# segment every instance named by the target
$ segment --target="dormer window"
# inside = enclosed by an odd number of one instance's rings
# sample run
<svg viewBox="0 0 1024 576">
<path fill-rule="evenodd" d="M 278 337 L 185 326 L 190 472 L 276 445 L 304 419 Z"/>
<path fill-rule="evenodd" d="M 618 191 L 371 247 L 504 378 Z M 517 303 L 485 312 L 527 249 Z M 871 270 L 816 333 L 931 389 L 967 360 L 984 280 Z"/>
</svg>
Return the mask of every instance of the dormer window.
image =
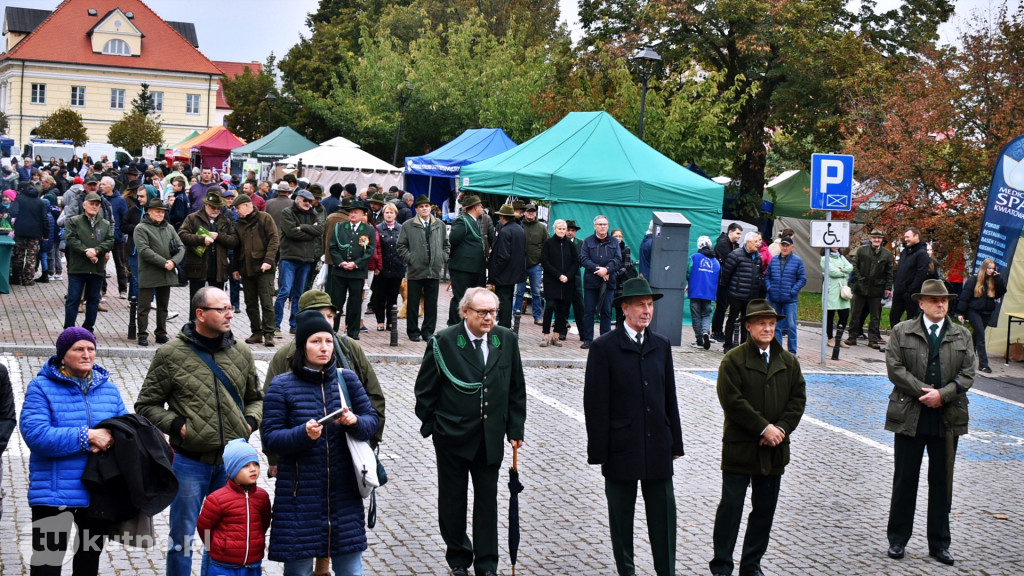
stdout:
<svg viewBox="0 0 1024 576">
<path fill-rule="evenodd" d="M 123 40 L 119 39 L 112 39 L 107 41 L 103 48 L 102 53 L 107 55 L 128 56 L 132 56 L 129 44 Z"/>
</svg>

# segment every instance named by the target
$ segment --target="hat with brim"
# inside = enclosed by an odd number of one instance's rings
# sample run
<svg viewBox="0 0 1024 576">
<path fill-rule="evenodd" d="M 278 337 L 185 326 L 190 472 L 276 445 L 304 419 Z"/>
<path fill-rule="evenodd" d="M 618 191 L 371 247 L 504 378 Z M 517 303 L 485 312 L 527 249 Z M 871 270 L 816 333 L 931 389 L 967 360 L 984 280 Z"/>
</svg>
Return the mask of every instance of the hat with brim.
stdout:
<svg viewBox="0 0 1024 576">
<path fill-rule="evenodd" d="M 514 208 L 509 204 L 503 204 L 497 213 L 500 216 L 508 217 L 513 218 L 516 216 Z"/>
<path fill-rule="evenodd" d="M 468 209 L 483 203 L 482 200 L 477 196 L 473 195 L 469 195 L 464 198 L 462 204 L 464 209 Z"/>
<path fill-rule="evenodd" d="M 150 209 L 157 209 L 166 211 L 168 209 L 166 205 L 160 198 L 155 198 L 150 200 L 146 206 L 147 210 Z"/>
<path fill-rule="evenodd" d="M 885 233 L 879 229 L 875 229 L 870 232 L 869 236 L 874 237 L 879 237 L 883 238 L 885 237 Z"/>
<path fill-rule="evenodd" d="M 663 294 L 653 292 L 647 280 L 643 278 L 633 278 L 626 281 L 623 286 L 622 294 L 613 300 L 613 306 L 617 307 L 622 303 L 632 297 L 641 297 L 650 296 L 655 301 L 663 297 Z"/>
<path fill-rule="evenodd" d="M 573 220 L 568 220 L 567 219 L 566 224 L 568 230 L 573 230 L 577 231 L 582 229 L 576 224 L 577 223 Z"/>
<path fill-rule="evenodd" d="M 350 212 L 356 210 L 362 211 L 364 214 L 367 212 L 367 208 L 366 204 L 361 201 L 355 201 L 350 204 L 346 209 Z"/>
<path fill-rule="evenodd" d="M 315 199 L 311 192 L 307 190 L 300 190 L 296 195 L 296 199 L 304 199 L 311 202 Z"/>
<path fill-rule="evenodd" d="M 370 198 L 369 202 L 373 203 L 382 204 L 388 202 L 382 193 L 376 193 Z"/>
<path fill-rule="evenodd" d="M 766 299 L 752 299 L 747 305 L 746 310 L 741 319 L 741 321 L 745 322 L 757 317 L 769 316 L 773 317 L 777 320 L 784 320 L 786 317 L 777 313 L 776 311 L 769 303 Z"/>
<path fill-rule="evenodd" d="M 84 202 L 95 202 L 99 203 L 102 202 L 102 198 L 96 193 L 89 193 L 84 197 Z"/>
<path fill-rule="evenodd" d="M 425 195 L 421 195 L 416 199 L 415 204 L 418 208 L 419 205 L 426 204 L 431 204 L 431 202 L 429 198 Z"/>
<path fill-rule="evenodd" d="M 208 192 L 204 199 L 204 204 L 211 207 L 222 208 L 228 205 L 221 194 L 217 192 Z"/>
<path fill-rule="evenodd" d="M 923 297 L 934 297 L 952 299 L 957 299 L 956 295 L 949 292 L 944 282 L 939 279 L 929 279 L 924 281 L 921 288 L 921 292 L 912 295 L 912 300 L 916 302 Z"/>
<path fill-rule="evenodd" d="M 299 307 L 300 311 L 304 311 L 314 309 L 319 309 L 327 307 L 332 308 L 337 313 L 337 308 L 332 302 L 331 298 L 326 292 L 318 290 L 309 290 L 301 295 L 299 301 Z"/>
</svg>

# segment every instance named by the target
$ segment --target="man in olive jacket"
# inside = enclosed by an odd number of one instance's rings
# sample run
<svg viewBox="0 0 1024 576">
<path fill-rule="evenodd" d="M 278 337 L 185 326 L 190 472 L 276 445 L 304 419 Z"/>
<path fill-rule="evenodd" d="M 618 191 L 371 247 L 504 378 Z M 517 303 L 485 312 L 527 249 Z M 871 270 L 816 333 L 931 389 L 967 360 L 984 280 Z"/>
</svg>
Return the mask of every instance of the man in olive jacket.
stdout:
<svg viewBox="0 0 1024 576">
<path fill-rule="evenodd" d="M 633 526 L 638 481 L 642 489 L 655 570 L 659 576 L 675 575 L 676 560 L 676 508 L 673 487 L 673 461 L 684 454 L 670 340 L 648 329 L 654 310 L 654 301 L 663 296 L 652 292 L 646 278 L 626 280 L 621 296 L 613 302 L 617 309 L 621 303 L 625 316 L 624 324 L 593 341 L 587 360 L 583 401 L 588 439 L 587 450 L 589 464 L 601 465 L 608 503 L 612 548 L 619 576 L 632 576 L 635 572 L 633 549 Z"/>
<path fill-rule="evenodd" d="M 517 448 L 522 445 L 526 415 L 526 389 L 517 337 L 512 331 L 494 324 L 498 305 L 498 298 L 486 288 L 476 287 L 467 290 L 459 306 L 464 322 L 443 329 L 429 342 L 415 383 L 416 413 L 422 424 L 419 430 L 424 437 L 432 437 L 437 462 L 439 526 L 452 576 L 467 576 L 467 569 L 473 564 L 477 576 L 496 576 L 498 560 L 497 507 L 497 484 L 504 453 L 504 439 Z M 472 475 L 474 491 L 472 544 L 466 533 L 467 482 Z"/>
<path fill-rule="evenodd" d="M 204 286 L 223 288 L 230 274 L 229 250 L 238 247 L 238 239 L 231 221 L 224 210 L 228 203 L 222 198 L 220 186 L 211 186 L 203 199 L 203 207 L 186 216 L 178 230 L 179 237 L 186 248 L 182 269 L 184 276 L 188 279 L 190 299 Z M 190 307 L 190 320 L 195 320 L 195 309 Z"/>
<path fill-rule="evenodd" d="M 461 322 L 458 305 L 467 288 L 486 285 L 488 252 L 487 247 L 490 243 L 485 239 L 489 236 L 483 229 L 487 229 L 493 236 L 493 229 L 488 218 L 480 219 L 484 208 L 479 197 L 471 195 L 463 199 L 463 211 L 452 224 L 449 236 L 451 256 L 448 263 L 452 294 L 447 325 L 451 326 Z"/>
<path fill-rule="evenodd" d="M 930 556 L 947 565 L 955 564 L 949 549 L 951 541 L 949 516 L 952 499 L 952 471 L 959 436 L 968 433 L 968 400 L 966 394 L 973 384 L 977 361 L 970 332 L 966 327 L 954 324 L 947 315 L 950 301 L 957 296 L 949 294 L 943 281 L 930 278 L 924 282 L 920 292 L 912 295 L 922 313 L 895 326 L 886 349 L 887 374 L 893 385 L 886 414 L 885 429 L 894 433 L 894 477 L 887 533 L 889 558 L 902 559 L 912 533 L 922 457 L 926 448 L 929 453 L 927 535 Z"/>
<path fill-rule="evenodd" d="M 105 279 L 106 254 L 110 252 L 114 244 L 114 237 L 111 224 L 100 216 L 101 198 L 97 193 L 89 193 L 83 203 L 83 213 L 73 217 L 66 222 L 65 234 L 68 280 L 68 290 L 66 295 L 64 328 L 68 328 L 76 325 L 79 304 L 84 290 L 86 301 L 86 313 L 83 327 L 93 333 L 99 307 L 101 287 Z"/>
<path fill-rule="evenodd" d="M 323 245 L 328 273 L 326 287 L 335 306 L 346 311 L 346 332 L 349 339 L 359 340 L 363 293 L 368 273 L 368 267 L 376 248 L 376 229 L 363 221 L 367 208 L 363 202 L 357 201 L 348 206 L 347 221 L 342 222 L 331 216 L 332 224 L 326 228 Z M 334 330 L 338 331 L 341 318 L 335 317 L 333 324 Z"/>
<path fill-rule="evenodd" d="M 256 209 L 249 195 L 241 194 L 232 202 L 239 216 L 235 228 L 239 244 L 233 263 L 233 277 L 241 282 L 246 308 L 246 313 L 250 322 L 251 336 L 245 342 L 252 344 L 260 343 L 261 339 L 268 348 L 274 346 L 274 286 L 275 266 L 279 245 L 279 231 L 271 215 Z"/>
<path fill-rule="evenodd" d="M 871 318 L 868 329 L 869 347 L 877 349 L 881 346 L 880 323 L 882 308 L 882 297 L 890 297 L 894 277 L 893 266 L 893 255 L 883 244 L 885 233 L 876 228 L 870 234 L 870 244 L 858 247 L 853 257 L 853 282 L 852 287 L 853 297 L 849 333 L 846 345 L 856 345 L 858 337 L 863 333 L 863 325 L 869 314 Z"/>
<path fill-rule="evenodd" d="M 234 339 L 229 325 L 233 315 L 229 297 L 222 289 L 204 286 L 195 295 L 196 320 L 185 325 L 177 338 L 158 349 L 149 368 L 135 404 L 135 411 L 145 417 L 166 434 L 175 454 L 173 469 L 179 481 L 179 492 L 170 507 L 169 546 L 166 575 L 185 576 L 191 574 L 192 541 L 203 501 L 209 493 L 228 483 L 223 460 L 223 447 L 235 438 L 247 438 L 261 423 L 263 397 L 253 356 L 248 346 Z"/>
<path fill-rule="evenodd" d="M 439 284 L 444 265 L 448 259 L 450 251 L 450 245 L 445 224 L 431 214 L 431 205 L 427 196 L 421 195 L 416 202 L 416 215 L 402 225 L 397 245 L 397 253 L 407 264 L 408 299 L 407 334 L 411 341 L 418 342 L 422 338 L 427 341 L 433 335 L 436 325 Z M 423 300 L 424 314 L 422 328 L 418 325 L 418 313 L 421 299 Z"/>
<path fill-rule="evenodd" d="M 720 366 L 717 389 L 724 416 L 722 459 L 722 497 L 716 513 L 713 535 L 714 557 L 710 563 L 711 574 L 731 575 L 734 565 L 733 556 L 748 486 L 752 489 L 752 509 L 744 538 L 739 573 L 744 576 L 763 576 L 759 563 L 767 549 L 783 473 L 790 458 L 790 438 L 805 411 L 806 388 L 799 361 L 774 338 L 776 321 L 782 319 L 766 300 L 757 298 L 747 302 L 742 320 L 748 334 L 748 339 L 725 354 Z"/>
</svg>

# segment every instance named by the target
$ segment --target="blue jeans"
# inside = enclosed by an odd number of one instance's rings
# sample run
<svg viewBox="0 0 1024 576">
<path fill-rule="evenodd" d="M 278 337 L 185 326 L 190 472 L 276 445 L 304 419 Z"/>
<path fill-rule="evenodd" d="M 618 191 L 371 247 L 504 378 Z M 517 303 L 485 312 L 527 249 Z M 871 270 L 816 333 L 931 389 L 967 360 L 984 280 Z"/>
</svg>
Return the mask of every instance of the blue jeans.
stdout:
<svg viewBox="0 0 1024 576">
<path fill-rule="evenodd" d="M 713 307 L 713 301 L 704 299 L 690 299 L 691 322 L 696 341 L 702 344 L 702 335 L 706 333 L 710 334 L 711 330 L 711 322 Z"/>
<path fill-rule="evenodd" d="M 312 262 L 301 262 L 289 260 L 281 260 L 279 268 L 279 289 L 274 306 L 275 314 L 275 328 L 280 329 L 284 314 L 285 300 L 291 299 L 291 313 L 289 324 L 293 329 L 296 325 L 296 318 L 299 312 L 299 300 L 306 282 L 307 277 L 312 267 Z"/>
<path fill-rule="evenodd" d="M 775 337 L 778 341 L 780 345 L 784 345 L 783 335 L 788 333 L 788 351 L 794 354 L 797 354 L 797 308 L 798 302 L 794 301 L 786 303 L 777 302 L 770 300 L 771 306 L 775 309 L 778 314 L 786 316 L 785 320 L 778 321 L 776 325 Z"/>
<path fill-rule="evenodd" d="M 259 562 L 245 566 L 234 565 L 217 562 L 211 559 L 209 563 L 209 576 L 262 576 L 262 570 L 261 562 Z"/>
<path fill-rule="evenodd" d="M 128 262 L 131 273 L 131 277 L 129 281 L 129 300 L 138 301 L 138 296 L 139 286 L 138 282 L 139 274 L 138 254 L 133 254 L 128 256 Z"/>
<path fill-rule="evenodd" d="M 364 574 L 361 559 L 362 552 L 358 551 L 351 553 L 332 557 L 331 562 L 333 570 L 336 576 L 361 576 Z M 284 562 L 283 576 L 311 576 L 313 573 L 313 558 L 309 558 L 298 560 Z"/>
<path fill-rule="evenodd" d="M 229 297 L 231 305 L 236 308 L 240 307 L 241 280 L 235 280 L 232 275 L 229 279 Z"/>
<path fill-rule="evenodd" d="M 227 476 L 223 465 L 205 464 L 175 452 L 173 464 L 173 471 L 179 482 L 178 492 L 170 506 L 169 529 L 169 537 L 166 568 L 166 576 L 190 576 L 192 569 L 192 551 L 198 518 L 204 499 L 212 492 L 226 485 Z M 209 555 L 204 551 L 201 573 L 205 576 L 208 569 Z"/>
<path fill-rule="evenodd" d="M 584 343 L 592 342 L 594 338 L 594 319 L 595 313 L 600 314 L 600 334 L 602 335 L 610 331 L 611 327 L 612 299 L 613 301 L 614 291 L 612 287 L 608 286 L 605 291 L 603 302 L 598 303 L 599 292 L 599 288 L 584 288 L 584 307 L 582 327 Z"/>
<path fill-rule="evenodd" d="M 538 264 L 527 269 L 527 276 L 529 280 L 531 289 L 531 304 L 532 314 L 535 320 L 542 320 L 543 309 L 541 292 L 542 280 L 542 266 Z M 525 281 L 516 285 L 516 289 L 513 308 L 519 311 L 523 311 L 523 304 L 525 293 L 526 283 Z"/>
<path fill-rule="evenodd" d="M 79 304 L 84 291 L 86 302 L 85 320 L 82 326 L 92 333 L 97 318 L 101 287 L 105 278 L 99 274 L 68 274 L 68 290 L 65 303 L 65 313 L 64 328 L 68 328 L 76 325 Z"/>
</svg>

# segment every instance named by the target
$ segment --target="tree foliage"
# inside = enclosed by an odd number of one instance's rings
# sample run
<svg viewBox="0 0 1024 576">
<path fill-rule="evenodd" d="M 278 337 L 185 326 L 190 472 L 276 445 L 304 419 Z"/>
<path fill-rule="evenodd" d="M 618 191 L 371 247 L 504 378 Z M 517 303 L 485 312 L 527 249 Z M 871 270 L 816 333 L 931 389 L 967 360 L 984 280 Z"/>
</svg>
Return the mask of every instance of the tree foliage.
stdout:
<svg viewBox="0 0 1024 576">
<path fill-rule="evenodd" d="M 223 77 L 222 82 L 225 100 L 233 110 L 225 118 L 227 128 L 242 139 L 250 141 L 267 135 L 279 126 L 288 125 L 290 116 L 285 102 L 277 90 L 274 70 L 275 58 L 272 53 L 260 72 L 256 73 L 247 66 L 238 74 L 233 77 Z M 275 99 L 267 99 L 268 94 L 273 94 Z"/>
<path fill-rule="evenodd" d="M 6 134 L 10 126 L 9 123 L 10 121 L 8 115 L 0 111 L 0 134 Z"/>
<path fill-rule="evenodd" d="M 110 126 L 107 139 L 109 143 L 126 149 L 129 153 L 135 156 L 141 155 L 143 147 L 164 143 L 164 135 L 162 127 L 158 119 L 149 116 L 135 109 L 127 112 L 123 118 Z"/>
<path fill-rule="evenodd" d="M 155 105 L 153 97 L 149 90 L 149 85 L 146 83 L 141 83 L 141 89 L 136 98 L 131 101 L 132 110 L 144 115 L 148 115 L 155 112 Z"/>
<path fill-rule="evenodd" d="M 88 140 L 88 134 L 80 114 L 68 106 L 62 106 L 43 119 L 35 130 L 37 137 L 48 139 L 63 139 L 72 140 L 76 146 L 83 146 Z"/>
</svg>

